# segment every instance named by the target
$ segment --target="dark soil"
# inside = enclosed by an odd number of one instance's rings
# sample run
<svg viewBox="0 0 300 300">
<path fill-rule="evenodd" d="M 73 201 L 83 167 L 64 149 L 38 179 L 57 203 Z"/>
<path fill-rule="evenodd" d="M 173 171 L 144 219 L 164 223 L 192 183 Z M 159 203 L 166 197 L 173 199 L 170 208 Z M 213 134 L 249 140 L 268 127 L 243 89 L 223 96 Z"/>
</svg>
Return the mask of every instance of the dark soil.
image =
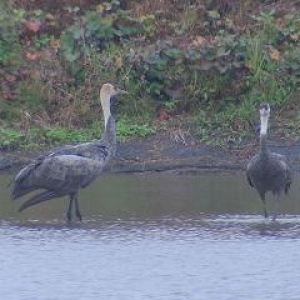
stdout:
<svg viewBox="0 0 300 300">
<path fill-rule="evenodd" d="M 246 144 L 242 146 L 236 146 L 218 147 L 201 144 L 192 137 L 184 141 L 176 141 L 168 135 L 152 136 L 145 140 L 137 140 L 125 143 L 120 145 L 115 160 L 111 163 L 110 170 L 114 172 L 149 172 L 154 171 L 159 172 L 163 172 L 167 171 L 178 174 L 198 174 L 208 172 L 229 172 L 231 173 L 245 170 L 249 160 L 256 152 L 258 148 L 258 143 Z M 285 141 L 278 140 L 268 142 L 272 151 L 286 155 L 289 162 L 295 172 L 300 172 L 300 141 Z"/>
<path fill-rule="evenodd" d="M 191 136 L 184 140 L 176 139 L 168 134 L 159 134 L 145 139 L 135 139 L 123 143 L 119 143 L 117 152 L 115 157 L 107 168 L 107 172 L 120 173 L 164 172 L 170 172 L 176 174 L 193 174 L 195 175 L 208 172 L 220 172 L 231 173 L 244 171 L 250 158 L 254 155 L 258 148 L 257 141 L 239 146 L 216 147 L 202 144 L 195 138 Z M 289 141 L 280 139 L 270 140 L 269 144 L 272 151 L 286 155 L 287 158 L 295 173 L 300 173 L 300 141 Z M 16 171 L 25 164 L 38 155 L 38 153 L 27 153 L 23 152 L 14 153 L 2 152 L 0 156 L 0 168 Z"/>
</svg>

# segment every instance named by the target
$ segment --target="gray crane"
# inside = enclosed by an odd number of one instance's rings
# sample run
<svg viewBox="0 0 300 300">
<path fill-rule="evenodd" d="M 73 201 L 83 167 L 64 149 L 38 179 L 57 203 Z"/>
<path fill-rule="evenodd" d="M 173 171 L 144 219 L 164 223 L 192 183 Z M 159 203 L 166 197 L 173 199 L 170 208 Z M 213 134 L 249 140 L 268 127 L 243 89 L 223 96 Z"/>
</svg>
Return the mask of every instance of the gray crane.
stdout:
<svg viewBox="0 0 300 300">
<path fill-rule="evenodd" d="M 80 220 L 82 219 L 79 206 L 79 189 L 85 188 L 100 175 L 110 158 L 115 154 L 116 146 L 116 141 L 115 120 L 111 114 L 110 107 L 111 97 L 120 94 L 127 92 L 116 88 L 111 84 L 107 83 L 102 86 L 100 93 L 100 99 L 105 121 L 105 129 L 101 139 L 94 141 L 71 146 L 67 146 L 57 149 L 39 157 L 20 170 L 14 179 L 11 195 L 13 199 L 18 198 L 31 192 L 37 190 L 44 190 L 32 197 L 20 206 L 19 212 L 33 205 L 58 197 L 69 195 L 70 198 L 66 216 L 69 222 L 72 218 L 72 209 L 74 201 L 76 217 Z"/>
<path fill-rule="evenodd" d="M 248 183 L 257 190 L 263 205 L 265 219 L 268 215 L 266 205 L 265 194 L 269 191 L 271 191 L 275 197 L 273 221 L 276 219 L 278 212 L 279 200 L 281 192 L 284 191 L 286 195 L 290 188 L 292 182 L 291 171 L 284 155 L 271 152 L 267 144 L 267 137 L 268 123 L 270 115 L 270 105 L 266 103 L 260 105 L 260 119 L 261 123 L 260 132 L 260 147 L 258 152 L 250 161 L 247 167 L 246 172 Z"/>
</svg>

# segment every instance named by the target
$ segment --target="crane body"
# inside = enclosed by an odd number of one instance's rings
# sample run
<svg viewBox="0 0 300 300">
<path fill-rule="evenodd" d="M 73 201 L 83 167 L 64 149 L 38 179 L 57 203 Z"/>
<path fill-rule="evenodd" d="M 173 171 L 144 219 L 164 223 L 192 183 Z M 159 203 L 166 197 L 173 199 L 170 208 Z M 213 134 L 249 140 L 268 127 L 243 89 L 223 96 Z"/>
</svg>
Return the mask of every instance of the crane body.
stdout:
<svg viewBox="0 0 300 300">
<path fill-rule="evenodd" d="M 78 195 L 79 190 L 86 187 L 100 175 L 111 157 L 115 154 L 116 146 L 115 120 L 110 113 L 110 97 L 125 92 L 115 88 L 110 84 L 104 84 L 100 92 L 100 98 L 104 115 L 105 123 L 105 130 L 102 139 L 73 146 L 67 146 L 51 151 L 44 155 L 41 155 L 22 169 L 19 172 L 15 177 L 13 183 L 13 188 L 11 194 L 13 199 L 16 199 L 31 192 L 38 190 L 42 190 L 21 205 L 19 210 L 21 211 L 33 205 L 55 198 L 70 195 L 70 200 L 66 218 L 70 221 L 72 217 L 72 206 L 75 201 L 75 212 L 78 219 L 82 218 L 80 213 Z"/>
<path fill-rule="evenodd" d="M 258 152 L 250 161 L 247 166 L 246 172 L 246 176 L 249 184 L 257 190 L 263 205 L 265 218 L 267 218 L 268 214 L 266 206 L 266 201 L 265 196 L 268 191 L 272 192 L 275 198 L 274 214 L 272 218 L 274 220 L 276 219 L 278 212 L 279 199 L 282 192 L 288 193 L 292 182 L 291 171 L 286 159 L 283 155 L 277 153 L 271 152 L 267 144 L 267 136 L 268 122 L 270 114 L 270 108 L 269 104 L 261 104 L 260 109 L 261 128 L 260 131 L 260 148 Z"/>
</svg>

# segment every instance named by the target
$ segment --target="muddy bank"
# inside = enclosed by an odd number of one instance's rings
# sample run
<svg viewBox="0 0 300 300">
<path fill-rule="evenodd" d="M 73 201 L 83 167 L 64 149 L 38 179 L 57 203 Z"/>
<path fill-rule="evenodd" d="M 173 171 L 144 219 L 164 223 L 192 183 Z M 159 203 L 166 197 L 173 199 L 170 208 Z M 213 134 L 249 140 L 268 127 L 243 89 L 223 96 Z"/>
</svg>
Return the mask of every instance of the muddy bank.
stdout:
<svg viewBox="0 0 300 300">
<path fill-rule="evenodd" d="M 229 145 L 225 147 L 219 147 L 202 144 L 195 138 L 191 137 L 187 140 L 175 140 L 166 134 L 161 136 L 156 136 L 146 139 L 120 144 L 115 158 L 108 169 L 112 172 L 149 172 L 153 171 L 160 172 L 171 172 L 181 174 L 199 174 L 207 172 L 231 172 L 229 173 L 244 171 L 250 158 L 255 154 L 258 149 L 258 145 L 257 141 L 248 144 L 236 146 L 234 145 Z M 284 141 L 280 140 L 270 141 L 269 145 L 272 151 L 286 155 L 289 162 L 295 172 L 300 173 L 300 141 Z"/>
<path fill-rule="evenodd" d="M 208 172 L 236 172 L 245 170 L 248 160 L 254 155 L 258 148 L 257 142 L 247 144 L 240 146 L 230 145 L 226 147 L 217 147 L 201 144 L 196 138 L 190 137 L 187 139 L 175 139 L 167 134 L 162 134 L 149 137 L 145 139 L 136 139 L 121 143 L 119 141 L 116 155 L 107 168 L 107 172 L 122 173 L 155 172 L 169 172 L 181 174 L 196 174 Z M 300 141 L 288 141 L 279 139 L 274 141 L 269 141 L 270 148 L 274 151 L 286 155 L 295 173 L 300 173 Z M 15 172 L 21 167 L 40 153 L 13 152 L 15 153 L 3 152 L 0 155 L 0 169 Z"/>
</svg>

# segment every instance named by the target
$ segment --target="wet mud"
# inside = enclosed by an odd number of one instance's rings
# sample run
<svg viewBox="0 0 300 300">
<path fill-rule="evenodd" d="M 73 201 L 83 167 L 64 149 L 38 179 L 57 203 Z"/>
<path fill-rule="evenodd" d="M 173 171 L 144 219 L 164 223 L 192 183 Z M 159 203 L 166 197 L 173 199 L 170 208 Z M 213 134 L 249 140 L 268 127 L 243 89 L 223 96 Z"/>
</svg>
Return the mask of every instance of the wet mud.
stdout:
<svg viewBox="0 0 300 300">
<path fill-rule="evenodd" d="M 249 160 L 258 150 L 259 145 L 257 141 L 250 142 L 242 145 L 229 145 L 222 147 L 203 144 L 199 142 L 196 138 L 190 137 L 186 139 L 177 139 L 167 134 L 161 134 L 146 138 L 134 139 L 124 142 L 118 142 L 117 152 L 115 156 L 107 167 L 105 171 L 116 173 L 159 172 L 169 172 L 181 174 L 202 174 L 206 172 L 239 172 L 245 170 Z M 294 172 L 300 174 L 300 140 L 296 141 L 291 140 L 277 139 L 268 142 L 271 150 L 285 155 Z M 17 170 L 41 153 L 35 152 L 16 152 L 10 153 L 9 151 L 0 153 L 0 169 L 15 171 Z"/>
</svg>

